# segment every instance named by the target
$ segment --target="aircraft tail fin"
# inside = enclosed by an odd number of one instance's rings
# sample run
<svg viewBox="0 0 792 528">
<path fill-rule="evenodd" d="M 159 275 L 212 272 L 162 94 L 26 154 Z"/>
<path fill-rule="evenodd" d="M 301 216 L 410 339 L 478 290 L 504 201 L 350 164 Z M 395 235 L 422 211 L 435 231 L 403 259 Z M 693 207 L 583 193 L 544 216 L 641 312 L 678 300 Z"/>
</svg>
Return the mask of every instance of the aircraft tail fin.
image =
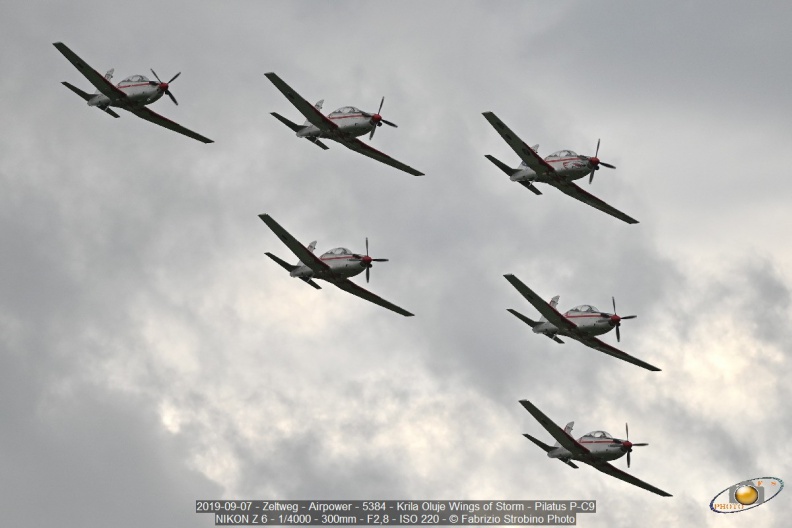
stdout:
<svg viewBox="0 0 792 528">
<path fill-rule="evenodd" d="M 550 300 L 549 305 L 554 309 L 555 309 L 557 305 L 560 298 L 560 297 L 561 296 L 557 295 Z M 543 316 L 542 315 L 539 322 L 547 322 L 547 319 Z"/>
<path fill-rule="evenodd" d="M 317 110 L 321 110 L 323 105 L 324 100 L 322 99 L 323 100 L 319 100 L 314 106 Z M 303 127 L 308 126 L 310 126 L 312 123 L 308 120 L 306 120 L 303 126 Z"/>
<path fill-rule="evenodd" d="M 107 81 L 111 81 L 112 78 L 114 73 L 114 68 L 109 70 L 108 70 L 104 76 L 104 77 Z M 95 95 L 102 93 L 98 90 L 97 89 L 94 94 Z"/>
<path fill-rule="evenodd" d="M 306 249 L 311 253 L 314 253 L 317 242 L 317 240 L 313 241 L 308 245 Z M 294 269 L 305 264 L 300 260 L 297 264 L 293 269 Z"/>
<path fill-rule="evenodd" d="M 564 432 L 568 434 L 572 431 L 574 424 L 574 420 L 573 422 L 569 422 L 564 428 Z M 562 445 L 558 442 L 556 442 L 554 446 L 555 447 L 559 447 Z"/>
</svg>

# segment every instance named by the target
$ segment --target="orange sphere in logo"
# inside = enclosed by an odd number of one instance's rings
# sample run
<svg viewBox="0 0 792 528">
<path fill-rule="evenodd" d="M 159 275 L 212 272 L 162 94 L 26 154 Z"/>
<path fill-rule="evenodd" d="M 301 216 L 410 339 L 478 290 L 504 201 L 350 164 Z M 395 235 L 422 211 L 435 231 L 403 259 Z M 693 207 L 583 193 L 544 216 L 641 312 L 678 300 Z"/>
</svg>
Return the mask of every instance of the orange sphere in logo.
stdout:
<svg viewBox="0 0 792 528">
<path fill-rule="evenodd" d="M 758 491 L 753 486 L 745 485 L 736 490 L 735 494 L 735 498 L 739 503 L 747 506 L 752 504 L 756 502 L 758 498 Z"/>
</svg>

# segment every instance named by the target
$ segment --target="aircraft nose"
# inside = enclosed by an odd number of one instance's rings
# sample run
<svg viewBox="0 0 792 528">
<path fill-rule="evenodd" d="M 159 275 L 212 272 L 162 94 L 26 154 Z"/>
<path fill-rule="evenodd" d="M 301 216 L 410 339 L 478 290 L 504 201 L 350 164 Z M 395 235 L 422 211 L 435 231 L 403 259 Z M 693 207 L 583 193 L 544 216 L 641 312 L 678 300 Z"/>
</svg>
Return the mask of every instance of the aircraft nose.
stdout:
<svg viewBox="0 0 792 528">
<path fill-rule="evenodd" d="M 164 82 L 159 85 L 160 90 L 164 92 L 168 90 L 169 86 L 169 84 Z"/>
<path fill-rule="evenodd" d="M 629 440 L 624 440 L 622 443 L 622 448 L 628 451 L 631 450 L 631 449 L 633 445 Z"/>
<path fill-rule="evenodd" d="M 600 162 L 599 158 L 595 156 L 596 157 L 593 157 L 589 158 L 589 162 L 594 166 L 598 166 L 600 163 Z"/>
<path fill-rule="evenodd" d="M 621 317 L 615 314 L 614 314 L 610 316 L 609 321 L 610 324 L 615 326 L 616 325 L 620 323 Z"/>
<path fill-rule="evenodd" d="M 375 124 L 380 122 L 381 120 L 382 122 L 382 117 L 381 115 L 377 113 L 372 115 L 371 120 Z"/>
</svg>

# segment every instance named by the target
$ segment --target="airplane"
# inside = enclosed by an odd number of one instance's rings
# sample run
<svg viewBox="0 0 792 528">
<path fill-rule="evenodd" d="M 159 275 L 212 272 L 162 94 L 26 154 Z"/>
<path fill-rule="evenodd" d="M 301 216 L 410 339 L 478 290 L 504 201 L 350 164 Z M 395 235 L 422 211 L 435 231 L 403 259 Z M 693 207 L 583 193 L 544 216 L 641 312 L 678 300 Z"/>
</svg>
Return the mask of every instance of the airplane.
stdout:
<svg viewBox="0 0 792 528">
<path fill-rule="evenodd" d="M 121 108 L 130 112 L 145 120 L 205 143 L 213 143 L 213 141 L 182 126 L 152 111 L 145 106 L 158 100 L 164 95 L 168 95 L 174 104 L 179 105 L 168 87 L 181 73 L 180 71 L 167 82 L 162 82 L 152 68 L 151 72 L 158 81 L 153 81 L 142 75 L 133 75 L 123 80 L 115 86 L 111 81 L 114 70 L 110 70 L 103 76 L 86 63 L 62 42 L 55 42 L 54 46 L 94 85 L 97 90 L 94 94 L 89 94 L 67 82 L 61 83 L 86 101 L 89 106 L 95 107 L 116 118 L 120 117 L 111 107 Z"/>
<path fill-rule="evenodd" d="M 493 156 L 484 155 L 488 159 L 510 177 L 512 181 L 518 182 L 536 195 L 543 194 L 536 188 L 535 183 L 546 183 L 568 195 L 627 223 L 634 224 L 639 222 L 585 191 L 572 181 L 588 176 L 590 184 L 593 180 L 594 174 L 601 166 L 614 169 L 613 165 L 600 161 L 597 156 L 600 144 L 598 140 L 595 156 L 590 157 L 579 155 L 569 150 L 562 150 L 554 153 L 543 159 L 537 154 L 538 146 L 529 147 L 515 134 L 492 112 L 483 112 L 484 116 L 522 160 L 518 168 L 511 168 Z"/>
<path fill-rule="evenodd" d="M 306 121 L 302 126 L 294 123 L 275 112 L 270 113 L 296 133 L 297 137 L 305 138 L 325 150 L 329 148 L 319 138 L 326 138 L 336 141 L 352 150 L 415 176 L 421 176 L 425 174 L 409 166 L 392 158 L 355 138 L 368 133 L 371 141 L 377 128 L 381 127 L 383 123 L 393 127 L 397 125 L 382 118 L 380 114 L 384 101 L 383 97 L 377 112 L 372 114 L 351 106 L 342 107 L 325 116 L 321 111 L 323 99 L 314 105 L 310 104 L 273 72 L 264 74 L 289 100 L 306 117 Z"/>
<path fill-rule="evenodd" d="M 642 367 L 652 372 L 662 370 L 615 348 L 594 337 L 608 332 L 616 327 L 617 342 L 621 340 L 619 330 L 622 320 L 633 319 L 637 315 L 625 316 L 620 316 L 615 313 L 615 298 L 613 298 L 614 314 L 605 313 L 590 305 L 580 305 L 562 314 L 555 309 L 560 296 L 555 296 L 549 304 L 544 301 L 527 286 L 512 274 L 505 274 L 505 278 L 541 313 L 542 317 L 539 321 L 535 321 L 512 309 L 507 310 L 525 323 L 532 327 L 534 332 L 543 334 L 558 343 L 565 343 L 557 335 L 566 336 L 576 340 L 589 347 L 622 360 Z"/>
<path fill-rule="evenodd" d="M 300 260 L 296 265 L 290 265 L 270 252 L 264 253 L 289 272 L 291 276 L 299 278 L 306 283 L 317 289 L 322 289 L 313 279 L 322 279 L 347 292 L 383 307 L 405 316 L 415 315 L 387 301 L 355 284 L 347 278 L 360 274 L 365 268 L 367 284 L 370 277 L 370 271 L 373 262 L 385 262 L 389 259 L 370 258 L 368 248 L 368 238 L 366 238 L 366 255 L 353 253 L 349 250 L 341 247 L 329 250 L 318 258 L 314 253 L 316 241 L 312 242 L 308 247 L 304 246 L 289 233 L 268 214 L 260 214 L 260 218 Z"/>
<path fill-rule="evenodd" d="M 601 472 L 667 498 L 672 495 L 637 478 L 616 468 L 608 462 L 619 458 L 626 454 L 628 469 L 630 465 L 630 456 L 633 447 L 647 446 L 647 443 L 634 443 L 629 440 L 629 429 L 625 423 L 626 439 L 622 440 L 613 437 L 605 431 L 596 431 L 588 433 L 576 441 L 570 434 L 574 424 L 570 421 L 563 430 L 553 422 L 532 403 L 527 400 L 519 400 L 525 408 L 556 440 L 555 446 L 548 445 L 528 434 L 523 435 L 546 452 L 548 457 L 558 459 L 573 468 L 579 468 L 573 461 L 578 461 L 589 465 Z"/>
</svg>

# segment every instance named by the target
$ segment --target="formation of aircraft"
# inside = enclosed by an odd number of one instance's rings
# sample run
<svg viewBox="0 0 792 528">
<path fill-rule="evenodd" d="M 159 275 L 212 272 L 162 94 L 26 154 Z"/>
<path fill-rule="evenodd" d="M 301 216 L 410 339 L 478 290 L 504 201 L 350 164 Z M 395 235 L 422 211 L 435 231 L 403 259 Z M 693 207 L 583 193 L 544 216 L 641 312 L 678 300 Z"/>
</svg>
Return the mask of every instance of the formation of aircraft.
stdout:
<svg viewBox="0 0 792 528">
<path fill-rule="evenodd" d="M 545 183 L 578 200 L 630 224 L 639 223 L 635 219 L 618 210 L 574 184 L 574 180 L 589 176 L 589 184 L 593 181 L 594 172 L 601 166 L 615 168 L 614 166 L 600 161 L 598 157 L 599 145 L 598 141 L 595 156 L 591 157 L 579 155 L 569 150 L 563 150 L 552 154 L 543 159 L 536 153 L 538 146 L 529 147 L 492 112 L 483 112 L 484 116 L 488 121 L 522 160 L 520 166 L 512 168 L 491 155 L 484 156 L 509 176 L 511 180 L 519 183 L 538 195 L 543 194 L 536 188 L 535 183 Z"/>
<path fill-rule="evenodd" d="M 542 194 L 535 184 L 546 183 L 568 195 L 627 223 L 633 224 L 637 221 L 580 188 L 572 182 L 588 175 L 590 184 L 599 167 L 616 168 L 598 158 L 600 143 L 598 139 L 595 155 L 589 158 L 564 149 L 542 159 L 537 153 L 539 146 L 529 147 L 492 112 L 484 112 L 484 116 L 523 161 L 517 168 L 512 168 L 491 155 L 485 156 L 511 178 L 537 195 Z M 383 97 L 376 113 L 369 113 L 352 106 L 342 107 L 327 115 L 321 112 L 323 100 L 311 105 L 274 73 L 265 73 L 267 77 L 305 117 L 305 124 L 299 125 L 274 112 L 273 116 L 303 138 L 326 150 L 327 146 L 321 139 L 333 140 L 352 150 L 415 176 L 424 174 L 356 139 L 367 134 L 370 141 L 381 125 L 398 126 L 382 117 Z M 114 117 L 120 117 L 112 108 L 121 108 L 158 125 L 205 143 L 213 141 L 149 110 L 146 106 L 167 95 L 174 104 L 178 104 L 169 86 L 181 73 L 176 74 L 166 83 L 151 69 L 155 82 L 142 75 L 133 75 L 115 85 L 111 82 L 113 69 L 102 76 L 60 41 L 54 45 L 94 86 L 97 92 L 89 94 L 67 82 L 61 83 L 91 105 Z M 305 247 L 268 214 L 260 214 L 260 218 L 300 260 L 293 266 L 271 253 L 265 253 L 292 276 L 317 289 L 321 289 L 314 279 L 324 280 L 349 293 L 405 316 L 414 315 L 348 280 L 364 271 L 368 283 L 373 262 L 384 262 L 389 260 L 370 257 L 367 237 L 365 254 L 355 253 L 342 247 L 332 249 L 317 257 L 314 253 L 316 241 Z M 652 371 L 661 370 L 595 338 L 614 329 L 619 342 L 621 322 L 638 316 L 618 316 L 613 298 L 613 313 L 603 312 L 590 305 L 580 305 L 562 314 L 556 310 L 558 295 L 547 303 L 513 275 L 507 274 L 505 278 L 543 315 L 537 322 L 512 309 L 507 310 L 538 332 L 559 343 L 564 343 L 558 336 L 567 336 L 601 352 Z M 649 444 L 629 442 L 629 431 L 625 423 L 626 437 L 622 441 L 603 431 L 594 431 L 576 440 L 570 435 L 574 422 L 561 429 L 528 400 L 520 400 L 522 404 L 557 441 L 552 447 L 528 434 L 523 435 L 545 451 L 550 458 L 555 458 L 574 468 L 578 467 L 573 461 L 585 463 L 604 473 L 662 496 L 669 494 L 614 467 L 609 462 L 626 455 L 629 469 L 632 448 Z"/>
<path fill-rule="evenodd" d="M 168 95 L 174 104 L 178 104 L 170 89 L 170 84 L 179 76 L 180 72 L 175 75 L 167 82 L 162 82 L 152 68 L 152 73 L 157 80 L 153 81 L 142 75 L 133 75 L 123 80 L 115 86 L 111 81 L 114 70 L 110 70 L 103 76 L 86 63 L 62 42 L 55 42 L 54 46 L 93 84 L 97 91 L 93 94 L 89 94 L 67 82 L 61 83 L 86 101 L 89 106 L 95 107 L 116 118 L 121 117 L 111 108 L 121 108 L 141 118 L 204 143 L 212 143 L 213 141 L 174 122 L 150 110 L 146 106 L 158 100 L 164 95 Z"/>
<path fill-rule="evenodd" d="M 614 314 L 602 312 L 590 305 L 580 305 L 562 314 L 555 309 L 559 298 L 555 296 L 549 304 L 544 301 L 534 292 L 514 275 L 508 274 L 503 276 L 541 313 L 542 317 L 539 321 L 535 321 L 512 309 L 507 310 L 532 328 L 534 332 L 542 334 L 559 343 L 564 343 L 557 335 L 566 336 L 576 340 L 589 347 L 622 360 L 639 366 L 652 371 L 660 371 L 660 369 L 615 348 L 594 337 L 608 332 L 615 328 L 617 333 L 617 338 L 620 342 L 619 328 L 622 320 L 632 319 L 638 316 L 620 316 L 615 313 L 615 299 L 613 300 Z"/>
<path fill-rule="evenodd" d="M 296 277 L 317 289 L 322 289 L 313 279 L 319 279 L 324 280 L 345 291 L 378 305 L 405 316 L 415 315 L 387 301 L 352 282 L 348 278 L 359 274 L 365 270 L 367 283 L 369 279 L 372 262 L 385 262 L 389 259 L 374 259 L 368 255 L 368 239 L 366 239 L 366 255 L 353 253 L 349 250 L 341 247 L 329 250 L 318 258 L 314 253 L 316 240 L 306 247 L 299 242 L 268 214 L 260 214 L 260 218 L 298 258 L 299 262 L 295 265 L 291 265 L 271 253 L 265 254 L 289 272 L 292 277 Z"/>
<path fill-rule="evenodd" d="M 570 435 L 574 422 L 569 422 L 563 430 L 552 421 L 530 401 L 526 400 L 519 401 L 531 415 L 541 424 L 556 441 L 554 446 L 548 445 L 528 434 L 523 435 L 546 452 L 548 457 L 558 459 L 573 468 L 579 468 L 573 461 L 585 463 L 606 474 L 631 484 L 665 497 L 670 497 L 670 494 L 635 477 L 622 471 L 608 463 L 621 457 L 626 454 L 628 469 L 630 465 L 630 455 L 633 447 L 647 446 L 647 443 L 634 443 L 629 440 L 629 429 L 625 423 L 626 438 L 622 440 L 613 437 L 605 431 L 593 431 L 576 440 Z"/>
<path fill-rule="evenodd" d="M 383 123 L 393 127 L 397 125 L 382 118 L 380 114 L 384 101 L 384 96 L 376 113 L 369 113 L 352 106 L 342 107 L 325 116 L 321 111 L 323 100 L 313 106 L 274 73 L 266 73 L 265 75 L 305 117 L 306 121 L 303 125 L 299 125 L 274 112 L 271 114 L 296 133 L 297 137 L 305 138 L 323 149 L 329 149 L 319 138 L 327 138 L 338 142 L 352 150 L 415 176 L 425 175 L 409 166 L 392 158 L 357 139 L 358 136 L 369 134 L 369 139 L 373 138 L 374 133 Z"/>
</svg>

